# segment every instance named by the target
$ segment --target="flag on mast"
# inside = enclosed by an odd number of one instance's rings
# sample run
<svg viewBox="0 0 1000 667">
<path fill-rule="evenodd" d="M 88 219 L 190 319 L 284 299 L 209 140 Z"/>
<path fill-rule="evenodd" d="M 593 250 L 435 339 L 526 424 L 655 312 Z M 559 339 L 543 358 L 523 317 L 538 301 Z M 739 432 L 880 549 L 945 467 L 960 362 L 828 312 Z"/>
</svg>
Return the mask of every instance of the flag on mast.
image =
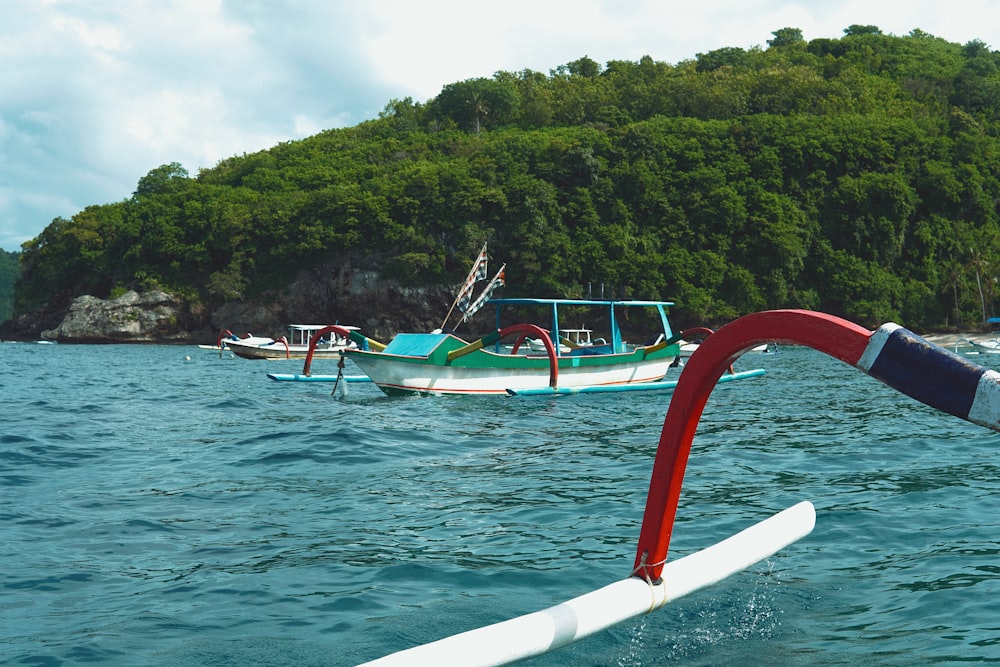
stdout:
<svg viewBox="0 0 1000 667">
<path fill-rule="evenodd" d="M 456 306 L 465 314 L 468 307 L 477 282 L 486 278 L 488 274 L 488 265 L 487 248 L 488 242 L 485 242 L 467 277 L 462 287 L 459 291 L 441 326 L 443 329 Z"/>
<path fill-rule="evenodd" d="M 486 302 L 497 288 L 505 285 L 505 277 L 504 275 L 505 265 L 504 263 L 492 280 L 488 283 L 479 296 L 466 310 L 463 310 L 463 314 L 462 322 L 468 321 Z"/>
<path fill-rule="evenodd" d="M 463 286 L 456 299 L 456 304 L 460 311 L 464 313 L 467 311 L 477 282 L 486 278 L 488 274 L 488 261 L 486 253 L 486 245 L 484 244 L 483 248 Z"/>
</svg>

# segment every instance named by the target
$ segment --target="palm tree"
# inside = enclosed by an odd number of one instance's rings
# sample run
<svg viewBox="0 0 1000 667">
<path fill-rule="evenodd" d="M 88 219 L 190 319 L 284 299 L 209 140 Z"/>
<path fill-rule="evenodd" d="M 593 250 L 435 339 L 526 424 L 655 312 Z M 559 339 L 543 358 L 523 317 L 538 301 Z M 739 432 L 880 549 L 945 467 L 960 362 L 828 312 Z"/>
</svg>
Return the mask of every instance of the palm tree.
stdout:
<svg viewBox="0 0 1000 667">
<path fill-rule="evenodd" d="M 950 286 L 954 302 L 954 314 L 956 319 L 955 326 L 961 327 L 961 310 L 959 296 L 959 286 L 964 277 L 965 268 L 957 262 L 951 261 L 948 265 L 945 281 L 945 286 Z"/>
<path fill-rule="evenodd" d="M 981 251 L 977 248 L 970 248 L 970 254 L 969 267 L 974 269 L 980 301 L 982 316 L 982 321 L 985 325 L 988 319 L 986 303 L 986 297 L 984 293 L 983 282 L 983 274 L 989 269 L 989 263 L 983 257 Z"/>
<path fill-rule="evenodd" d="M 475 134 L 479 135 L 481 127 L 481 116 L 488 116 L 488 110 L 484 99 L 482 93 L 479 89 L 472 89 L 470 101 L 474 117 L 474 122 Z"/>
</svg>

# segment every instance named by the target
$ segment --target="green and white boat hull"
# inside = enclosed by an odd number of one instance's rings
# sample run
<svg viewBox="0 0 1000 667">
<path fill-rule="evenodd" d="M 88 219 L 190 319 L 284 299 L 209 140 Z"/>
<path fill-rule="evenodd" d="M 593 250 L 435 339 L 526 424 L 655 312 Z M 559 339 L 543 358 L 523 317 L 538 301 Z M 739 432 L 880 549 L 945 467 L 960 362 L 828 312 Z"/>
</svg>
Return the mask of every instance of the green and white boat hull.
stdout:
<svg viewBox="0 0 1000 667">
<path fill-rule="evenodd" d="M 468 395 L 507 394 L 511 391 L 550 388 L 551 366 L 548 355 L 506 354 L 480 349 L 450 360 L 447 353 L 466 347 L 467 343 L 451 334 L 401 334 L 382 352 L 351 350 L 345 353 L 373 382 L 389 395 L 464 394 Z M 639 348 L 625 353 L 564 355 L 557 357 L 558 387 L 573 388 L 651 383 L 662 380 L 677 357 L 677 345 L 655 348 Z"/>
</svg>

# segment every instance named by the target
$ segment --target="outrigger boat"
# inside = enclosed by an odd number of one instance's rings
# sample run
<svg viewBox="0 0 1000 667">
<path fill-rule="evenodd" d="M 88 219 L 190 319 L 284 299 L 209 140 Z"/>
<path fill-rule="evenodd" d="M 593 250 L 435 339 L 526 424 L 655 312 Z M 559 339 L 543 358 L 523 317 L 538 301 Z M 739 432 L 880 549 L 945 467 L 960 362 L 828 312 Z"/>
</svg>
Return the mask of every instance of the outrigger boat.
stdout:
<svg viewBox="0 0 1000 667">
<path fill-rule="evenodd" d="M 677 383 L 665 381 L 666 372 L 679 361 L 679 341 L 686 332 L 674 335 L 666 313 L 673 302 L 591 299 L 492 298 L 493 291 L 505 285 L 505 263 L 473 300 L 475 284 L 487 276 L 488 252 L 484 244 L 439 330 L 429 333 L 399 333 L 386 346 L 335 324 L 315 332 L 313 341 L 330 331 L 356 344 L 355 348 L 342 351 L 387 395 L 522 395 L 644 390 L 672 390 Z M 618 311 L 632 308 L 652 309 L 659 318 L 661 332 L 644 345 L 625 345 L 618 322 Z M 462 314 L 461 322 L 467 322 L 482 306 L 492 304 L 496 310 L 496 329 L 470 344 L 444 328 L 456 307 Z M 559 308 L 579 310 L 586 307 L 606 308 L 610 339 L 591 339 L 591 329 L 560 328 Z M 503 326 L 502 309 L 512 306 L 549 310 L 551 321 L 549 330 L 527 323 Z M 334 381 L 334 391 L 343 386 L 340 380 L 357 381 L 361 378 L 343 376 L 343 358 L 337 376 L 312 377 L 309 366 L 314 355 L 310 348 L 301 374 L 268 374 L 275 381 Z M 721 382 L 764 374 L 762 369 L 740 373 L 730 372 Z M 508 336 L 516 336 L 513 346 L 501 346 L 500 341 Z"/>
<path fill-rule="evenodd" d="M 678 341 L 680 348 L 680 356 L 684 359 L 690 358 L 699 347 L 702 341 L 705 337 L 714 333 L 712 329 L 705 327 L 696 327 L 685 331 L 684 336 L 690 340 L 682 339 Z M 769 342 L 755 346 L 746 352 L 771 353 L 777 352 L 777 344 L 773 342 Z"/>
<path fill-rule="evenodd" d="M 735 358 L 756 346 L 771 341 L 808 346 L 855 367 L 887 385 L 927 405 L 995 431 L 1000 431 L 1000 375 L 935 345 L 897 325 L 889 323 L 873 331 L 833 316 L 807 311 L 789 310 L 758 313 L 737 319 L 711 335 L 692 356 L 681 377 L 666 414 L 654 463 L 632 571 L 623 579 L 549 608 L 422 644 L 364 663 L 366 667 L 390 667 L 419 664 L 502 665 L 544 654 L 638 616 L 648 614 L 689 593 L 715 583 L 762 560 L 811 533 L 817 517 L 812 503 L 804 501 L 701 551 L 668 562 L 667 555 L 685 472 L 701 413 L 719 379 Z"/>
<path fill-rule="evenodd" d="M 490 299 L 496 310 L 496 330 L 471 343 L 451 333 L 443 332 L 399 334 L 383 347 L 373 351 L 371 340 L 356 332 L 340 331 L 359 345 L 343 352 L 387 395 L 483 395 L 498 394 L 523 395 L 671 389 L 677 384 L 665 381 L 665 375 L 678 358 L 678 336 L 673 333 L 667 317 L 667 309 L 673 302 L 652 301 L 542 299 Z M 609 341 L 604 344 L 579 345 L 561 335 L 559 324 L 559 308 L 606 307 L 611 332 Z M 647 344 L 629 346 L 623 341 L 618 322 L 618 311 L 627 308 L 650 308 L 658 315 L 662 331 Z M 546 330 L 533 324 L 502 325 L 502 310 L 509 306 L 545 307 L 551 313 L 551 329 Z M 529 337 L 543 341 L 545 354 L 520 354 L 520 347 Z M 307 355 L 302 376 L 268 375 L 275 380 L 309 380 L 311 356 Z M 762 375 L 763 369 L 725 375 L 725 381 Z M 516 336 L 514 345 L 507 353 L 499 342 L 509 336 Z M 552 341 L 557 340 L 569 349 L 564 353 Z M 338 331 L 333 324 L 328 330 Z"/>
<path fill-rule="evenodd" d="M 962 352 L 966 354 L 1000 354 L 1000 339 L 982 340 L 978 340 L 967 338 L 959 338 L 955 344 L 955 353 Z"/>
<path fill-rule="evenodd" d="M 700 340 L 693 341 L 679 340 L 680 348 L 680 356 L 683 358 L 688 358 L 697 350 L 700 345 Z M 776 345 L 772 343 L 766 343 L 754 347 L 750 352 L 765 353 L 773 353 L 776 349 Z"/>
<path fill-rule="evenodd" d="M 220 353 L 224 351 L 228 351 L 228 343 L 233 340 L 237 340 L 241 339 L 230 330 L 226 329 L 221 332 L 220 333 L 215 344 L 198 344 L 199 349 L 212 351 Z M 243 338 L 251 338 L 253 334 L 247 333 Z"/>
<path fill-rule="evenodd" d="M 496 330 L 471 344 L 451 333 L 408 333 L 397 335 L 380 353 L 359 349 L 346 354 L 387 395 L 471 394 L 475 395 L 580 389 L 590 387 L 619 387 L 660 382 L 677 357 L 677 344 L 665 342 L 673 335 L 666 312 L 671 302 L 596 301 L 559 299 L 495 299 L 487 303 L 496 307 Z M 559 308 L 604 306 L 607 310 L 611 332 L 610 343 L 602 346 L 573 346 L 559 334 Z M 631 307 L 651 308 L 658 312 L 663 332 L 655 344 L 626 349 L 618 326 L 616 310 Z M 503 308 L 515 306 L 545 306 L 551 313 L 551 329 L 545 330 L 531 323 L 502 327 Z M 542 354 L 518 354 L 519 349 L 528 337 L 542 341 L 546 351 Z M 516 336 L 511 354 L 502 353 L 499 342 L 509 336 Z M 569 352 L 562 352 L 553 344 L 554 339 L 571 348 Z"/>
<path fill-rule="evenodd" d="M 341 352 L 357 346 L 348 336 L 334 331 L 326 331 L 327 337 L 320 336 L 313 344 L 314 334 L 325 329 L 328 325 L 314 324 L 293 324 L 288 326 L 289 336 L 276 339 L 266 337 L 250 336 L 243 338 L 220 339 L 217 343 L 218 347 L 225 344 L 229 351 L 238 356 L 249 359 L 303 359 L 311 352 L 313 357 L 328 357 L 339 358 Z M 359 330 L 356 326 L 339 326 L 341 330 L 349 332 Z"/>
</svg>

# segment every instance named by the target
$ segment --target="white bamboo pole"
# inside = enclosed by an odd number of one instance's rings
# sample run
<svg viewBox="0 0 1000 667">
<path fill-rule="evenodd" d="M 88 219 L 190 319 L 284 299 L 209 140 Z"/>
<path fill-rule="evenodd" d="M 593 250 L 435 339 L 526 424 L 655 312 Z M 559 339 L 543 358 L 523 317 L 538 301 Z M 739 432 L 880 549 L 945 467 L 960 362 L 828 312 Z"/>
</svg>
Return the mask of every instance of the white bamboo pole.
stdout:
<svg viewBox="0 0 1000 667">
<path fill-rule="evenodd" d="M 811 503 L 804 501 L 703 550 L 667 563 L 662 572 L 662 581 L 656 585 L 633 576 L 550 608 L 397 652 L 364 664 L 364 667 L 385 667 L 452 664 L 466 667 L 502 665 L 545 653 L 639 615 L 647 613 L 687 594 L 713 584 L 762 560 L 810 533 L 815 525 L 815 510 Z"/>
</svg>

